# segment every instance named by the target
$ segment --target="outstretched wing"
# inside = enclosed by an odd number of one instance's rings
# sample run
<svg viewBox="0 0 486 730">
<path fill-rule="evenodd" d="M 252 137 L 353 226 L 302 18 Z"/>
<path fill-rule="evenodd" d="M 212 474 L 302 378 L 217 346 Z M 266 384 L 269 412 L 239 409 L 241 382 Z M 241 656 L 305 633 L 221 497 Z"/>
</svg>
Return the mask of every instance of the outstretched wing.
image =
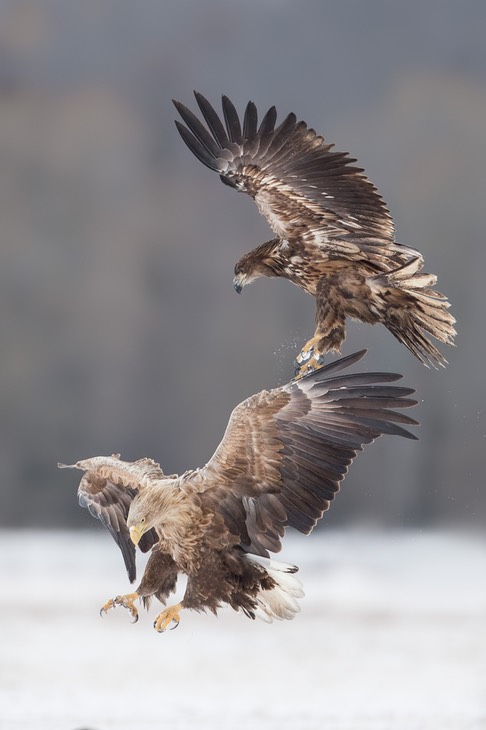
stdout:
<svg viewBox="0 0 486 730">
<path fill-rule="evenodd" d="M 280 550 L 280 538 L 287 524 L 308 535 L 329 506 L 349 466 L 361 448 L 383 434 L 399 435 L 415 439 L 414 435 L 398 424 L 418 424 L 412 418 L 395 410 L 413 406 L 417 402 L 408 398 L 413 389 L 387 385 L 403 376 L 390 373 L 374 373 L 342 374 L 343 370 L 359 361 L 366 350 L 338 360 L 303 378 L 271 391 L 264 391 L 248 399 L 235 408 L 231 416 L 223 439 L 212 458 L 203 469 L 188 475 L 184 488 L 197 491 L 203 503 L 222 516 L 228 531 L 240 537 L 243 549 L 262 555 Z"/>
<path fill-rule="evenodd" d="M 78 490 L 79 505 L 88 509 L 91 514 L 98 519 L 106 526 L 121 550 L 130 582 L 134 581 L 136 577 L 135 547 L 131 540 L 126 522 L 131 502 L 137 494 L 137 490 L 132 487 L 127 487 L 120 483 L 115 483 L 107 479 L 99 477 L 92 473 L 88 472 L 83 475 Z M 154 528 L 142 535 L 139 546 L 142 551 L 147 552 L 159 540 Z"/>
<path fill-rule="evenodd" d="M 290 114 L 275 128 L 277 114 L 274 106 L 268 110 L 259 126 L 257 110 L 253 101 L 247 104 L 242 125 L 233 104 L 226 96 L 222 97 L 224 124 L 208 101 L 199 93 L 195 92 L 196 101 L 208 128 L 182 103 L 173 101 L 186 126 L 176 121 L 177 127 L 185 143 L 202 163 L 219 173 L 223 182 L 250 195 L 277 235 L 285 239 L 297 234 L 301 240 L 322 246 L 330 243 L 333 238 L 351 237 L 354 242 L 371 237 L 375 239 L 374 244 L 389 245 L 395 239 L 393 222 L 385 204 L 375 187 L 365 175 L 363 169 L 351 165 L 357 161 L 346 153 L 331 151 L 334 145 L 329 144 L 303 121 L 298 122 L 295 114 Z"/>
</svg>

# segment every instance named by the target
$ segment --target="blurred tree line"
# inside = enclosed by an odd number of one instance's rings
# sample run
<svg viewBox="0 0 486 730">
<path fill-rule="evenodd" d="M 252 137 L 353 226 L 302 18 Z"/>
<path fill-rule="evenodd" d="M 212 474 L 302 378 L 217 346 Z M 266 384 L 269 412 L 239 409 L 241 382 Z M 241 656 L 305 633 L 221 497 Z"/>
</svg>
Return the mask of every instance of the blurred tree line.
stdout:
<svg viewBox="0 0 486 730">
<path fill-rule="evenodd" d="M 384 329 L 351 325 L 343 353 L 369 347 L 364 367 L 402 372 L 423 402 L 414 415 L 421 421 L 418 444 L 387 438 L 372 446 L 353 467 L 326 524 L 369 522 L 385 525 L 481 524 L 486 504 L 483 463 L 486 430 L 484 374 L 485 259 L 484 228 L 486 149 L 486 6 L 478 0 L 460 3 L 310 2 L 267 0 L 150 3 L 106 0 L 85 3 L 24 0 L 0 5 L 0 177 L 2 354 L 1 358 L 0 525 L 65 526 L 93 522 L 76 507 L 75 484 L 55 463 L 120 451 L 127 460 L 151 455 L 170 473 L 205 464 L 221 439 L 231 409 L 246 396 L 291 378 L 294 355 L 313 330 L 314 301 L 285 281 L 259 281 L 237 298 L 231 287 L 233 266 L 241 254 L 272 235 L 251 201 L 225 188 L 187 152 L 175 129 L 171 96 L 193 105 L 191 88 L 199 89 L 215 102 L 226 92 L 240 109 L 252 97 L 262 113 L 275 102 L 281 118 L 292 110 L 340 148 L 356 156 L 387 201 L 397 225 L 397 239 L 423 251 L 427 270 L 439 274 L 439 289 L 449 295 L 458 324 L 458 347 L 445 352 L 451 365 L 442 372 L 425 371 Z"/>
</svg>

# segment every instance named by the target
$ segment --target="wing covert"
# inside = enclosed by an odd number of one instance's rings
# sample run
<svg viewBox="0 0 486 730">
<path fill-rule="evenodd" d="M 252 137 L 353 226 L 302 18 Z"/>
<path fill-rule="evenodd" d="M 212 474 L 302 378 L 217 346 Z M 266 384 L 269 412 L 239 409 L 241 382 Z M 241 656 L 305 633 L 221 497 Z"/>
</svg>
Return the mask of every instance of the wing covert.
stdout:
<svg viewBox="0 0 486 730">
<path fill-rule="evenodd" d="M 285 527 L 291 526 L 308 535 L 329 506 L 351 463 L 363 446 L 385 433 L 416 439 L 403 425 L 416 425 L 416 421 L 400 411 L 416 404 L 409 396 L 414 390 L 389 384 L 403 377 L 392 373 L 341 373 L 364 356 L 364 351 L 336 361 L 301 379 L 279 388 L 252 396 L 234 409 L 222 441 L 205 467 L 188 475 L 184 488 L 197 491 L 205 504 L 222 515 L 229 531 L 240 536 L 244 549 L 264 555 L 269 551 L 278 552 Z"/>
</svg>

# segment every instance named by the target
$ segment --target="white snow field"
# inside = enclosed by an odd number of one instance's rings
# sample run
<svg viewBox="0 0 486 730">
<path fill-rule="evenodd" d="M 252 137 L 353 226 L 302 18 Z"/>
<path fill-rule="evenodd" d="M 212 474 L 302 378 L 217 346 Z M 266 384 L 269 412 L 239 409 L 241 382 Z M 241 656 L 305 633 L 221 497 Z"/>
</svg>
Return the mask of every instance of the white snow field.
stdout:
<svg viewBox="0 0 486 730">
<path fill-rule="evenodd" d="M 486 730 L 486 538 L 450 533 L 377 533 L 362 531 L 320 533 L 307 538 L 294 534 L 287 536 L 282 559 L 298 564 L 306 593 L 296 620 L 265 625 L 223 608 L 218 617 L 183 612 L 179 629 L 159 635 L 152 629 L 156 606 L 135 625 L 122 607 L 100 619 L 99 608 L 109 597 L 130 591 L 120 553 L 107 533 L 55 533 L 6 531 L 0 534 L 1 597 L 0 604 L 0 726 L 1 730 L 142 730 L 146 729 L 261 730 Z"/>
</svg>

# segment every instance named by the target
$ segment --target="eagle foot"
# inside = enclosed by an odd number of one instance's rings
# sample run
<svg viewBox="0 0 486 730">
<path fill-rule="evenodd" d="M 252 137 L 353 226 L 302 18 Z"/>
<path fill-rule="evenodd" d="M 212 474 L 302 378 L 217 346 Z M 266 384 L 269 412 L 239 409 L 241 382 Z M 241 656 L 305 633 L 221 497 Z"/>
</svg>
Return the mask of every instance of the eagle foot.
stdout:
<svg viewBox="0 0 486 730">
<path fill-rule="evenodd" d="M 132 623 L 136 623 L 139 618 L 138 610 L 133 603 L 139 598 L 139 594 L 135 592 L 127 595 L 119 595 L 112 599 L 110 599 L 100 608 L 100 617 L 116 606 L 121 606 L 128 609 L 133 619 Z"/>
<path fill-rule="evenodd" d="M 324 365 L 324 355 L 317 350 L 317 345 L 321 338 L 319 337 L 315 337 L 308 341 L 297 357 L 296 357 L 294 369 L 294 379 L 296 380 L 301 378 Z"/>
<path fill-rule="evenodd" d="M 179 612 L 182 608 L 182 604 L 178 603 L 166 609 L 157 616 L 154 622 L 154 627 L 157 632 L 161 633 L 165 632 L 169 625 L 173 622 L 175 624 L 171 628 L 171 630 L 176 629 L 180 622 Z"/>
</svg>

